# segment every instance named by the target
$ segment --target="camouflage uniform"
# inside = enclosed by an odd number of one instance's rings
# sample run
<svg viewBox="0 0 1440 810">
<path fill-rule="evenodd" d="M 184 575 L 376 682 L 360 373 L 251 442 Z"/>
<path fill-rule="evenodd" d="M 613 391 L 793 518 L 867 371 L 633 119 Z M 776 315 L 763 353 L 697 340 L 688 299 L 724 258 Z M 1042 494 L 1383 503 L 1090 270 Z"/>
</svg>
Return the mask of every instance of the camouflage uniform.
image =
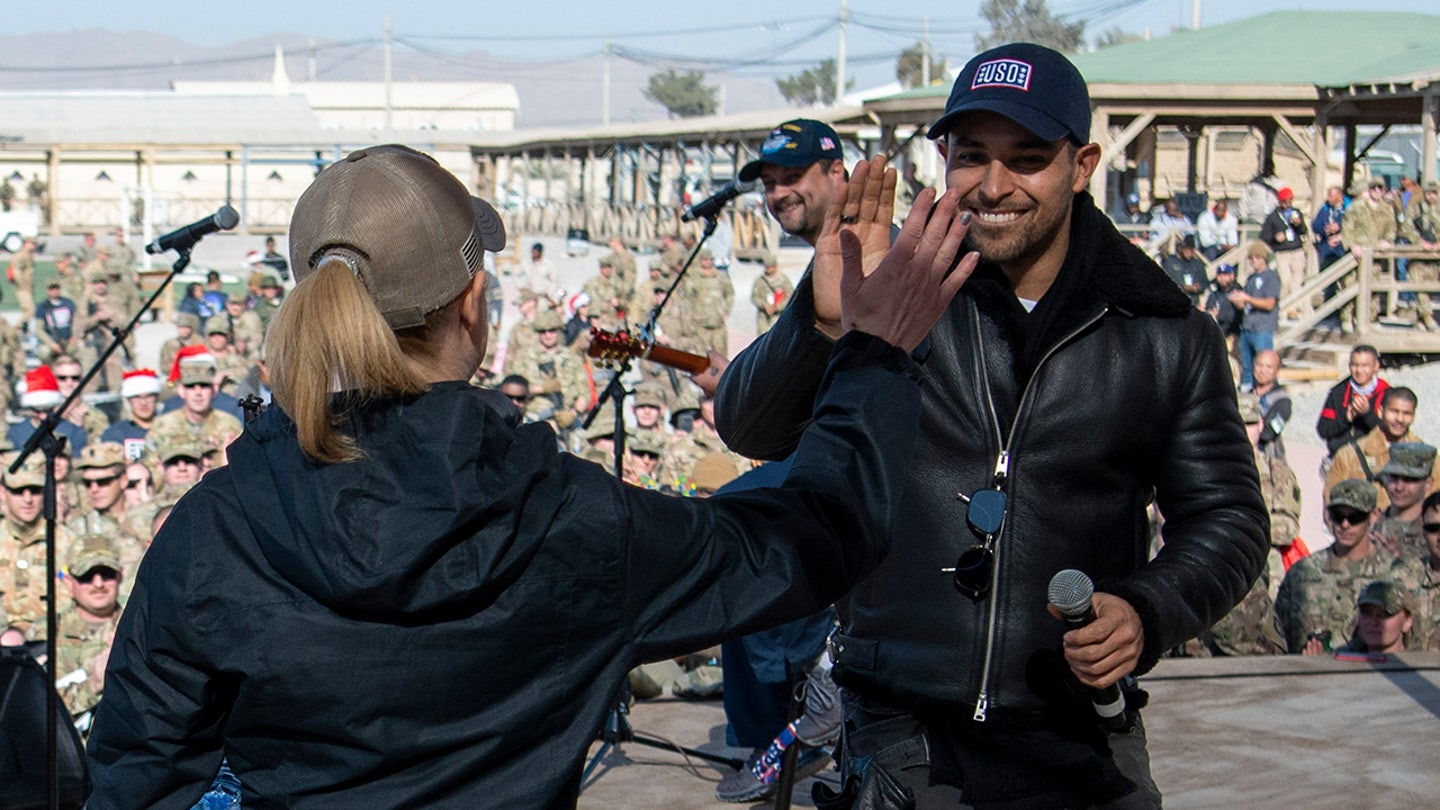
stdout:
<svg viewBox="0 0 1440 810">
<path fill-rule="evenodd" d="M 72 512 L 73 517 L 66 523 L 67 530 L 76 538 L 96 537 L 104 538 L 106 545 L 116 556 L 119 570 L 131 575 L 121 581 L 121 599 L 128 597 L 133 581 L 133 574 L 137 569 L 148 545 L 149 532 L 135 533 L 126 519 L 124 492 L 113 505 L 103 513 L 87 503 L 87 509 Z M 87 469 L 124 477 L 126 461 L 124 447 L 111 441 L 87 444 L 74 465 L 77 475 Z M 60 559 L 68 560 L 78 550 L 61 546 L 57 551 Z"/>
<path fill-rule="evenodd" d="M 724 356 L 729 357 L 727 319 L 734 302 L 734 286 L 727 274 L 716 271 L 707 276 L 702 272 L 687 276 L 683 289 L 685 293 L 690 324 L 689 333 L 694 336 L 693 344 L 699 354 L 703 354 L 705 349 L 712 349 Z"/>
<path fill-rule="evenodd" d="M 198 443 L 207 454 L 214 451 L 220 451 L 216 466 L 224 466 L 224 448 L 243 431 L 243 424 L 233 416 L 212 407 L 200 423 L 192 423 L 187 417 L 183 408 L 157 416 L 147 438 L 148 449 L 157 452 L 160 445 L 172 442 L 185 441 Z"/>
<path fill-rule="evenodd" d="M 777 272 L 773 274 L 763 273 L 756 279 L 752 288 L 751 300 L 757 311 L 757 337 L 767 332 L 789 303 L 794 291 L 793 283 L 784 274 Z M 772 315 L 766 311 L 767 305 L 774 305 L 775 311 Z M 767 269 L 773 265 L 769 263 L 774 260 L 767 259 Z"/>
<path fill-rule="evenodd" d="M 1346 213 L 1344 224 L 1345 243 L 1351 247 L 1374 247 L 1383 241 L 1394 243 L 1397 237 L 1397 223 L 1393 207 L 1382 201 L 1378 202 L 1371 200 L 1367 194 L 1360 194 L 1355 196 Z M 1341 310 L 1342 329 L 1354 331 L 1355 308 L 1353 303 L 1344 305 Z M 1351 276 L 1342 279 L 1342 286 L 1348 287 L 1354 284 Z"/>
<path fill-rule="evenodd" d="M 631 297 L 614 273 L 612 267 L 612 275 L 607 278 L 602 274 L 591 278 L 584 284 L 582 291 L 591 298 L 591 313 L 599 316 L 603 329 L 618 329 L 626 320 Z M 612 300 L 618 303 L 611 306 Z"/>
<path fill-rule="evenodd" d="M 1422 560 L 1416 585 L 1417 609 L 1413 631 L 1416 649 L 1440 653 L 1440 568 L 1437 561 L 1427 554 Z"/>
<path fill-rule="evenodd" d="M 111 616 L 97 622 L 85 618 L 72 600 L 57 612 L 56 665 L 55 671 L 57 691 L 72 716 L 78 717 L 94 709 L 101 695 L 94 689 L 90 678 L 99 657 L 107 653 L 121 614 L 118 604 Z M 99 567 L 108 567 L 124 573 L 114 551 L 104 537 L 88 536 L 80 539 L 75 554 L 68 561 L 67 569 L 85 574 Z"/>
<path fill-rule="evenodd" d="M 20 525 L 7 515 L 0 523 L 0 607 L 8 617 L 10 625 L 28 633 L 34 625 L 44 626 L 46 619 L 46 573 L 47 567 L 44 520 L 38 517 L 32 524 Z M 14 475 L 7 470 L 16 457 L 10 453 L 0 459 L 6 469 L 0 479 L 6 487 L 18 488 L 44 485 L 43 455 L 34 452 Z M 68 530 L 61 526 L 56 528 L 57 549 L 69 547 L 71 540 Z"/>
<path fill-rule="evenodd" d="M 752 466 L 749 460 L 729 450 L 719 437 L 708 432 L 697 419 L 697 426 L 692 432 L 683 435 L 670 445 L 661 465 L 667 480 L 681 482 L 693 478 L 694 467 L 705 456 L 717 453 L 725 455 L 735 466 L 737 475 L 749 470 Z"/>
<path fill-rule="evenodd" d="M 162 381 L 170 373 L 180 350 L 186 347 L 203 344 L 200 319 L 192 313 L 177 313 L 175 320 L 177 325 L 184 324 L 189 326 L 191 330 L 190 338 L 182 342 L 178 336 L 164 342 L 161 348 L 159 370 Z"/>
<path fill-rule="evenodd" d="M 110 425 L 110 419 L 102 412 L 89 406 L 83 400 L 77 400 L 74 412 L 66 414 L 66 419 L 77 425 L 85 432 L 88 443 L 97 443 L 101 441 L 101 437 Z"/>
<path fill-rule="evenodd" d="M 92 281 L 103 280 L 107 286 L 103 292 L 93 286 L 85 299 L 77 302 L 76 324 L 74 331 L 78 343 L 77 354 L 82 366 L 91 367 L 113 340 L 111 329 L 123 328 L 127 322 L 123 300 L 115 295 L 102 271 L 101 275 L 88 276 Z M 105 366 L 103 376 L 96 380 L 98 390 L 118 390 L 123 375 L 122 354 L 119 350 L 111 354 Z"/>
<path fill-rule="evenodd" d="M 1352 444 L 1347 443 L 1334 450 L 1331 466 L 1325 477 L 1325 488 L 1327 492 L 1340 481 L 1352 478 L 1374 480 L 1389 461 L 1392 446 L 1400 444 L 1420 444 L 1424 442 L 1412 431 L 1393 444 L 1388 440 L 1380 427 L 1376 427 Z M 1382 487 L 1377 494 L 1377 506 L 1383 510 L 1389 506 L 1389 497 Z M 1440 483 L 1440 470 L 1432 466 L 1432 476 Z M 1356 450 L 1357 446 L 1363 457 L 1364 464 Z"/>
<path fill-rule="evenodd" d="M 1440 203 L 1431 202 L 1425 198 L 1440 187 L 1427 185 L 1424 194 L 1413 195 L 1404 215 L 1404 223 L 1408 238 L 1415 244 L 1440 242 Z M 1409 280 L 1415 282 L 1440 282 L 1440 266 L 1434 261 L 1411 260 L 1408 266 Z M 1416 292 L 1417 314 L 1421 325 L 1429 330 L 1439 328 L 1433 314 L 1433 303 L 1429 292 Z"/>
<path fill-rule="evenodd" d="M 531 399 L 527 412 L 536 419 L 555 419 L 558 427 L 567 430 L 575 418 L 574 403 L 583 396 L 589 396 L 589 385 L 583 361 L 573 352 L 558 343 L 552 350 L 536 344 L 535 350 L 517 358 L 510 372 L 524 376 L 530 384 Z M 559 328 L 559 315 L 552 310 L 539 314 L 531 326 L 535 333 Z"/>
<path fill-rule="evenodd" d="M 1391 516 L 1388 509 L 1375 523 L 1371 540 L 1398 557 L 1408 560 L 1418 560 L 1428 552 L 1428 547 L 1422 532 L 1420 518 L 1408 521 Z"/>
<path fill-rule="evenodd" d="M 618 240 L 612 240 L 611 245 L 613 249 L 600 260 L 601 264 L 608 264 L 614 269 L 614 277 L 625 297 L 621 297 L 622 303 L 634 291 L 637 278 L 637 263 L 633 254 Z"/>
<path fill-rule="evenodd" d="M 247 309 L 241 312 L 238 316 L 228 317 L 230 325 L 230 332 L 233 346 L 247 360 L 252 362 L 258 359 L 264 336 L 264 326 L 256 313 Z"/>
<path fill-rule="evenodd" d="M 14 254 L 8 268 L 9 281 L 15 287 L 17 300 L 22 316 L 22 323 L 28 324 L 35 316 L 36 311 L 34 293 L 34 258 L 35 246 L 33 241 L 27 240 L 25 246 L 18 252 Z"/>
<path fill-rule="evenodd" d="M 1271 546 L 1267 560 L 1268 599 L 1273 599 L 1285 574 L 1281 556 L 1300 535 L 1301 490 L 1294 472 L 1284 460 L 1267 456 L 1261 451 L 1255 450 L 1255 459 L 1260 478 L 1262 494 L 1271 517 Z"/>
<path fill-rule="evenodd" d="M 26 357 L 19 332 L 5 318 L 0 318 L 0 412 L 8 412 L 14 389 L 14 383 L 25 373 Z"/>
</svg>

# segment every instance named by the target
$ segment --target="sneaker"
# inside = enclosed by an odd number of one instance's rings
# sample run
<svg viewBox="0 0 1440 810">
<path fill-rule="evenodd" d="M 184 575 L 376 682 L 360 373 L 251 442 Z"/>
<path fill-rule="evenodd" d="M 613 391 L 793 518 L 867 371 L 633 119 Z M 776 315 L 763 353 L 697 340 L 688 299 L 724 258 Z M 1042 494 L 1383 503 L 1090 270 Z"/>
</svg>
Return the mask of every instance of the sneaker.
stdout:
<svg viewBox="0 0 1440 810">
<path fill-rule="evenodd" d="M 773 795 L 777 782 L 763 783 L 754 774 L 754 767 L 764 753 L 765 749 L 756 749 L 747 757 L 745 765 L 741 770 L 732 772 L 723 777 L 716 788 L 716 798 L 721 801 L 736 803 L 752 802 L 765 799 Z M 794 784 L 820 773 L 830 766 L 831 760 L 826 749 L 806 748 L 800 752 L 796 760 Z"/>
<path fill-rule="evenodd" d="M 765 749 L 757 748 L 746 758 L 744 766 L 740 769 L 726 774 L 716 786 L 716 799 L 726 802 L 742 803 L 760 800 L 771 796 L 776 785 L 761 782 L 753 773 L 754 766 L 765 753 Z"/>
</svg>

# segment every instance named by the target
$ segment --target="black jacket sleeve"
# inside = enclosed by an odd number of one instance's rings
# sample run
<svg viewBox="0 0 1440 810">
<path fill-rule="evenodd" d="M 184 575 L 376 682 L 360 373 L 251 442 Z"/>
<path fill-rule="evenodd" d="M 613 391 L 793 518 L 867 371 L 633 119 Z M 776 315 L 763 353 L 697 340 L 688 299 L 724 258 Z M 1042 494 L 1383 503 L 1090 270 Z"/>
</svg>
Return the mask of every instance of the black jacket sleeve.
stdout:
<svg viewBox="0 0 1440 810">
<path fill-rule="evenodd" d="M 774 460 L 785 458 L 794 450 L 811 416 L 817 392 L 831 352 L 832 342 L 814 327 L 814 302 L 811 275 L 809 269 L 796 287 L 791 303 L 768 332 L 754 341 L 731 362 L 721 379 L 715 402 L 716 427 L 727 446 L 746 457 Z"/>
<path fill-rule="evenodd" d="M 641 661 L 676 655 L 810 614 L 839 598 L 882 560 L 898 510 L 908 461 L 918 436 L 920 397 L 911 362 L 905 352 L 869 335 L 851 333 L 836 342 L 815 402 L 813 419 L 806 429 L 783 487 L 718 495 L 707 500 L 677 499 L 614 484 L 623 494 L 627 601 Z"/>
<path fill-rule="evenodd" d="M 1164 543 L 1156 557 L 1120 583 L 1097 583 L 1097 588 L 1123 597 L 1136 609 L 1144 629 L 1144 647 L 1135 673 L 1146 673 L 1165 652 L 1211 626 L 1238 604 L 1262 571 L 1269 548 L 1269 518 L 1261 494 L 1253 453 L 1245 439 L 1221 341 L 1212 338 L 1214 326 L 1191 316 L 1185 346 L 1194 348 L 1186 359 L 1185 387 L 1156 482 L 1156 502 L 1165 518 Z"/>
</svg>

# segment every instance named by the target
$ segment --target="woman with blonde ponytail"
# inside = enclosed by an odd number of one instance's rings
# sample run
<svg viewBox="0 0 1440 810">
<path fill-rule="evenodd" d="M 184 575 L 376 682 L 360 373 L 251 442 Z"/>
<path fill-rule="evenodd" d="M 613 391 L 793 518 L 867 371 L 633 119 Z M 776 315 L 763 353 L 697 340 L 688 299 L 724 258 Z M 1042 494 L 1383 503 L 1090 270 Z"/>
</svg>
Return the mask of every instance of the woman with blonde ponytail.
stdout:
<svg viewBox="0 0 1440 810">
<path fill-rule="evenodd" d="M 882 258 L 866 255 L 835 221 L 827 237 L 846 251 L 845 335 L 835 343 L 814 416 L 783 488 L 698 500 L 680 499 L 623 485 L 597 466 L 560 452 L 548 425 L 524 425 L 509 398 L 467 384 L 484 356 L 489 333 L 483 253 L 505 247 L 499 215 L 427 155 L 395 145 L 363 149 L 326 168 L 294 206 L 289 247 L 298 282 L 272 321 L 265 349 L 275 403 L 228 448 L 230 464 L 207 475 L 178 503 L 149 551 L 117 632 L 89 748 L 93 792 L 87 808 L 188 807 L 204 792 L 224 757 L 240 780 L 246 807 L 567 807 L 576 803 L 582 758 L 628 669 L 816 612 L 878 564 L 918 421 L 919 390 L 910 356 L 974 265 L 949 273 L 964 233 L 953 198 L 921 194 L 896 246 Z M 862 165 L 839 195 L 864 212 L 878 211 L 882 182 L 866 183 Z"/>
</svg>

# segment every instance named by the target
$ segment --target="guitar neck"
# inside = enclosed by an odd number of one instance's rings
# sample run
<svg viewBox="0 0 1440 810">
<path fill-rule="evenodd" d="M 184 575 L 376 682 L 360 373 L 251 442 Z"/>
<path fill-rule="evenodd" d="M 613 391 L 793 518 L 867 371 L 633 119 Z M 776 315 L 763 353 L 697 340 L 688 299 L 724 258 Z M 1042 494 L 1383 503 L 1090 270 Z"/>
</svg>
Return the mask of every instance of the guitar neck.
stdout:
<svg viewBox="0 0 1440 810">
<path fill-rule="evenodd" d="M 710 362 L 707 357 L 654 344 L 643 358 L 662 365 L 684 371 L 693 374 L 700 373 L 710 368 Z"/>
</svg>

